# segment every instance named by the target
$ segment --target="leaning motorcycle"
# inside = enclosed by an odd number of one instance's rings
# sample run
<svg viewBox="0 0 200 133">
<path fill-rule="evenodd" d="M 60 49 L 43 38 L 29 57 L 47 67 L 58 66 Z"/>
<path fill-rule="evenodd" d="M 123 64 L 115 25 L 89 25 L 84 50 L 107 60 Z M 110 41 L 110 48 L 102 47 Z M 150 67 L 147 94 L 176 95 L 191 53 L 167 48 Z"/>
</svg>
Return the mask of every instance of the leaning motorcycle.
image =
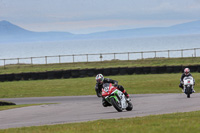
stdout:
<svg viewBox="0 0 200 133">
<path fill-rule="evenodd" d="M 121 112 L 126 109 L 127 111 L 131 111 L 133 107 L 132 103 L 129 101 L 127 99 L 124 94 L 110 83 L 105 83 L 104 85 L 103 83 L 102 93 L 102 97 L 105 98 L 106 101 L 110 104 L 119 112 Z"/>
<path fill-rule="evenodd" d="M 190 98 L 190 96 L 193 92 L 194 82 L 194 80 L 192 76 L 188 76 L 190 77 L 185 77 L 183 80 L 183 85 L 184 89 L 183 87 L 184 92 L 187 96 L 187 98 Z"/>
</svg>

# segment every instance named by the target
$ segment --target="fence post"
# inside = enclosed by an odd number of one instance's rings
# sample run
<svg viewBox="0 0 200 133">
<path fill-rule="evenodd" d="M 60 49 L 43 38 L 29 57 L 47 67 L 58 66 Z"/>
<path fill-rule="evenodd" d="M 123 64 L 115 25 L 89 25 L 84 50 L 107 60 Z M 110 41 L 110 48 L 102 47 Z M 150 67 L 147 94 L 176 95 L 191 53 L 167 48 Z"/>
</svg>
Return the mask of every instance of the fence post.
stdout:
<svg viewBox="0 0 200 133">
<path fill-rule="evenodd" d="M 101 62 L 103 57 L 101 53 L 100 55 L 100 60 Z"/>
<path fill-rule="evenodd" d="M 5 58 L 4 60 L 4 70 L 5 68 Z"/>
<path fill-rule="evenodd" d="M 156 57 L 156 50 L 155 52 L 155 59 Z"/>
<path fill-rule="evenodd" d="M 88 61 L 88 54 L 86 54 L 87 58 L 87 63 Z"/>
<path fill-rule="evenodd" d="M 61 62 L 60 55 L 58 56 L 59 58 L 59 65 Z"/>
<path fill-rule="evenodd" d="M 141 59 L 143 59 L 143 52 L 141 52 Z"/>
<path fill-rule="evenodd" d="M 196 57 L 196 48 L 194 48 L 194 57 Z"/>
<path fill-rule="evenodd" d="M 47 56 L 45 56 L 45 64 L 47 64 Z"/>
<path fill-rule="evenodd" d="M 74 62 L 74 55 L 72 55 L 73 59 L 73 64 Z"/>
<path fill-rule="evenodd" d="M 114 61 L 115 59 L 115 54 L 117 53 L 114 53 Z"/>
<path fill-rule="evenodd" d="M 170 58 L 170 50 L 168 50 L 168 58 Z"/>
<path fill-rule="evenodd" d="M 183 59 L 183 48 L 181 51 L 181 56 Z"/>
<path fill-rule="evenodd" d="M 129 59 L 129 51 L 128 53 L 128 61 Z"/>
<path fill-rule="evenodd" d="M 31 65 L 33 65 L 32 56 L 31 58 Z"/>
</svg>

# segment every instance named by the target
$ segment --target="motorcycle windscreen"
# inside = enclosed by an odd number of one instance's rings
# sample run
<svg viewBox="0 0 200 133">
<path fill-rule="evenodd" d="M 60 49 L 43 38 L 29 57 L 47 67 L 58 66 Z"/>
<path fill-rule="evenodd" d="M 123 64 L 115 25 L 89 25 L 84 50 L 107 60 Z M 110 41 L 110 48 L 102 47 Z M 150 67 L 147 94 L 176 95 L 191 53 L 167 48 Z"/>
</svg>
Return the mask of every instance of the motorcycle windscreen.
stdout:
<svg viewBox="0 0 200 133">
<path fill-rule="evenodd" d="M 111 83 L 106 83 L 104 84 L 103 85 L 102 92 L 102 96 L 107 96 L 111 94 L 115 89 L 114 85 L 113 87 Z"/>
</svg>

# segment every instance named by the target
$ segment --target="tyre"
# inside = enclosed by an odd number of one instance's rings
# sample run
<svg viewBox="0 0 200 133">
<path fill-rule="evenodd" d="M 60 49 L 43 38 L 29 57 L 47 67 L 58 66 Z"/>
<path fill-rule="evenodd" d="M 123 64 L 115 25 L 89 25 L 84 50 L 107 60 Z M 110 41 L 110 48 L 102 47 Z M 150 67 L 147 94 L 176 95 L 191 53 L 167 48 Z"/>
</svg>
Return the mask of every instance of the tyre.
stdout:
<svg viewBox="0 0 200 133">
<path fill-rule="evenodd" d="M 190 98 L 190 94 L 191 90 L 190 87 L 187 87 L 187 98 Z"/>
<path fill-rule="evenodd" d="M 110 101 L 114 107 L 118 112 L 122 112 L 122 109 L 121 104 L 116 101 L 115 98 L 112 97 L 110 100 Z"/>
<path fill-rule="evenodd" d="M 131 111 L 133 108 L 133 106 L 131 102 L 128 102 L 128 107 L 126 109 L 127 111 Z"/>
</svg>

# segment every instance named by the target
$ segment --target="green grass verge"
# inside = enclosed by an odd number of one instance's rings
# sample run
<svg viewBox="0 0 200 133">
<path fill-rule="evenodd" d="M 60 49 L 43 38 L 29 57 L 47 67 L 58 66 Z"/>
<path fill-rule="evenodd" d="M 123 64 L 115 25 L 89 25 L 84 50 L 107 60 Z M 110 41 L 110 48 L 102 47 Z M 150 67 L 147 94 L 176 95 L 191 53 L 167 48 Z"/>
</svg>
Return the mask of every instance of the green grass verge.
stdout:
<svg viewBox="0 0 200 133">
<path fill-rule="evenodd" d="M 6 98 L 27 97 L 35 97 L 58 96 L 65 96 L 88 95 L 96 95 L 94 88 L 96 83 L 95 78 L 96 77 L 88 77 L 86 78 L 77 78 L 65 79 L 43 80 L 18 81 L 8 82 L 0 82 L 1 89 L 0 90 L 0 98 Z M 123 85 L 127 92 L 131 94 L 136 94 L 159 93 L 181 93 L 181 89 L 178 86 L 180 81 L 181 73 L 178 73 L 174 74 L 154 74 L 132 75 L 125 75 L 109 76 L 105 78 L 110 78 L 116 80 L 118 80 L 120 85 Z M 193 77 L 195 78 L 196 82 L 195 88 L 196 92 L 200 92 L 200 84 L 198 84 L 198 81 L 200 81 L 200 78 L 199 73 L 192 73 Z"/>
<path fill-rule="evenodd" d="M 62 70 L 77 69 L 96 68 L 100 68 L 119 67 L 132 67 L 151 66 L 160 66 L 183 65 L 195 65 L 200 64 L 200 57 L 191 57 L 187 58 L 157 58 L 138 60 L 131 60 L 127 61 L 117 60 L 110 61 L 96 62 L 89 62 L 71 63 L 52 64 L 42 65 L 28 65 L 24 64 L 12 65 L 6 65 L 5 68 L 2 65 L 0 68 L 0 74 L 16 73 L 27 72 L 40 72 L 56 70 Z"/>
<path fill-rule="evenodd" d="M 200 123 L 199 119 L 200 115 L 200 111 L 194 111 L 196 112 L 178 113 L 159 115 L 154 115 L 142 117 L 131 118 L 115 119 L 105 120 L 101 120 L 86 122 L 77 123 L 63 124 L 53 125 L 49 126 L 27 127 L 19 128 L 15 128 L 0 130 L 0 133 L 98 133 L 103 133 L 101 132 L 108 133 L 161 133 L 199 133 L 200 131 Z"/>
<path fill-rule="evenodd" d="M 32 106 L 41 105 L 45 105 L 48 103 L 42 104 L 43 103 L 39 104 L 28 104 L 16 105 L 12 105 L 0 106 L 0 111 L 5 110 L 18 108 Z"/>
</svg>

